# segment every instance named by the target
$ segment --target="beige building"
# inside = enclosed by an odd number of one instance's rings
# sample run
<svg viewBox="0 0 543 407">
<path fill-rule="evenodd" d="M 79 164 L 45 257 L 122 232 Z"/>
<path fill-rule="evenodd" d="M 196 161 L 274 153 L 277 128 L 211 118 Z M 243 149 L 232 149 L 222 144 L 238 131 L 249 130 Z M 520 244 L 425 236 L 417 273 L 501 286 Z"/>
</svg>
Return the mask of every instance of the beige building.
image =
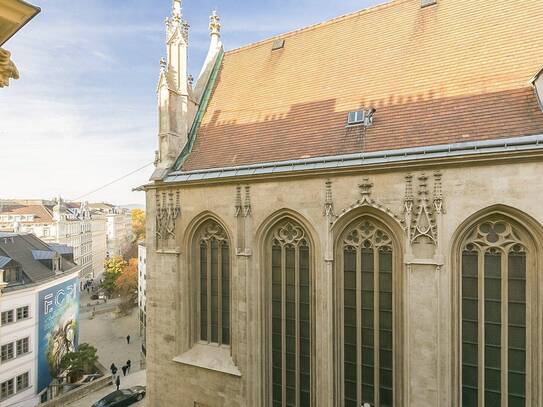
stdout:
<svg viewBox="0 0 543 407">
<path fill-rule="evenodd" d="M 0 231 L 20 233 L 32 233 L 47 243 L 57 243 L 73 247 L 74 262 L 80 266 L 82 278 L 91 278 L 93 274 L 93 256 L 91 224 L 92 220 L 90 211 L 87 202 L 80 203 L 66 202 L 59 197 L 55 201 L 41 200 L 0 200 Z"/>
<path fill-rule="evenodd" d="M 95 278 L 104 272 L 104 266 L 107 255 L 107 222 L 106 215 L 99 211 L 91 210 L 91 223 L 92 245 L 92 266 L 93 278 Z"/>
<path fill-rule="evenodd" d="M 543 19 L 540 0 L 512 1 L 398 0 L 226 52 L 222 48 L 218 15 L 211 16 L 211 48 L 195 86 L 187 76 L 188 25 L 182 18 L 180 1 L 175 0 L 172 16 L 166 21 L 168 58 L 162 65 L 158 91 L 159 113 L 159 148 L 153 181 L 144 187 L 147 198 L 147 401 L 150 406 L 209 407 L 392 407 L 538 407 L 543 405 L 543 122 L 540 69 L 543 64 L 543 37 L 537 28 Z"/>
<path fill-rule="evenodd" d="M 0 0 L 0 88 L 8 86 L 10 79 L 19 79 L 19 72 L 11 57 L 11 53 L 2 47 L 6 42 L 29 21 L 40 12 L 40 8 L 21 0 Z"/>
</svg>

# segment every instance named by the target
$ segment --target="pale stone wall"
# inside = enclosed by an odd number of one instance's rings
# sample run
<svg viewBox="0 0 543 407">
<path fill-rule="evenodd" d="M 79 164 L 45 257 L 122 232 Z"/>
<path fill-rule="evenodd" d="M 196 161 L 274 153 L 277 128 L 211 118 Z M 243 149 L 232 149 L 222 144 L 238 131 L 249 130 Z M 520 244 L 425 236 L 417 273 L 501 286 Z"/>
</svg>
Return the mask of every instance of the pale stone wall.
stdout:
<svg viewBox="0 0 543 407">
<path fill-rule="evenodd" d="M 334 349 L 336 316 L 342 307 L 334 302 L 335 269 L 334 256 L 335 238 L 343 226 L 364 213 L 378 217 L 397 235 L 399 268 L 395 270 L 396 338 L 395 406 L 430 407 L 458 406 L 454 356 L 456 315 L 454 292 L 458 270 L 453 270 L 454 258 L 451 254 L 459 228 L 473 215 L 495 205 L 521 222 L 525 220 L 536 239 L 541 237 L 543 229 L 543 163 L 541 159 L 524 161 L 504 159 L 480 165 L 458 162 L 452 165 L 357 171 L 310 176 L 270 178 L 191 185 L 172 185 L 168 190 L 180 192 L 181 211 L 175 224 L 175 237 L 164 243 L 156 239 L 157 196 L 154 187 L 147 191 L 148 307 L 147 331 L 148 359 L 148 403 L 153 406 L 266 406 L 263 395 L 266 385 L 264 373 L 263 298 L 262 242 L 270 226 L 283 215 L 289 215 L 306 227 L 314 246 L 313 281 L 314 296 L 313 405 L 319 407 L 340 406 L 334 397 L 339 366 Z M 191 337 L 191 286 L 190 259 L 191 233 L 210 213 L 221 223 L 231 237 L 232 297 L 231 323 L 232 331 L 231 361 L 209 346 L 208 355 L 198 349 L 199 361 L 188 364 L 185 355 L 195 346 Z M 437 235 L 435 245 L 425 238 L 422 243 L 410 244 L 401 222 L 405 221 L 406 175 L 411 172 L 415 206 L 417 202 L 421 173 L 428 175 L 428 202 L 433 208 L 435 170 L 442 172 L 443 214 L 435 216 Z M 326 180 L 330 180 L 333 211 L 338 218 L 325 215 Z M 374 186 L 365 190 L 358 187 L 366 177 Z M 240 185 L 241 207 L 236 217 L 237 189 Z M 241 375 L 233 374 L 232 362 Z M 540 332 L 537 345 L 543 350 Z M 227 372 L 213 371 L 210 366 Z M 159 185 L 161 195 L 165 189 Z"/>
</svg>

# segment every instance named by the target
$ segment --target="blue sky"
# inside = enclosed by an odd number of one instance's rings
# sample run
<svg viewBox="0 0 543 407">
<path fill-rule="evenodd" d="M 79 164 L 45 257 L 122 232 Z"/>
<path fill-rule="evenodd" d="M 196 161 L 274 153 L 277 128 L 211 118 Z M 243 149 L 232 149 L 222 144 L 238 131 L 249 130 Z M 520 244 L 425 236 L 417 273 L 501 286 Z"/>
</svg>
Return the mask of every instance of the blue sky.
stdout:
<svg viewBox="0 0 543 407">
<path fill-rule="evenodd" d="M 45 198 L 61 195 L 69 199 L 77 198 L 152 161 L 156 143 L 156 87 L 160 57 L 165 56 L 163 19 L 170 14 L 171 0 L 33 0 L 43 11 L 5 45 L 19 69 L 22 78 L 0 91 L 0 139 L 2 147 L 0 166 L 2 177 L 0 197 Z M 217 8 L 222 19 L 222 39 L 227 50 L 281 33 L 322 21 L 383 2 L 383 0 L 235 0 L 185 0 L 183 5 L 184 15 L 191 25 L 189 59 L 189 70 L 196 78 L 208 47 L 208 19 L 211 9 Z M 92 201 L 107 201 L 119 204 L 144 203 L 144 194 L 130 189 L 146 182 L 152 170 L 150 167 L 84 199 Z"/>
</svg>

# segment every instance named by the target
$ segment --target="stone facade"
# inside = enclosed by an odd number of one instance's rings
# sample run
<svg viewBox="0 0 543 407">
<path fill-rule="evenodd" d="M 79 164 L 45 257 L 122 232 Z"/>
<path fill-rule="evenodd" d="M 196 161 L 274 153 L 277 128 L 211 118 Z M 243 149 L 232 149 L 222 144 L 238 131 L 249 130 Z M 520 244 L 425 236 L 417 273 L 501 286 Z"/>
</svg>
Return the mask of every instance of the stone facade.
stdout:
<svg viewBox="0 0 543 407">
<path fill-rule="evenodd" d="M 542 162 L 518 157 L 505 157 L 498 161 L 470 163 L 452 160 L 421 167 L 421 164 L 368 170 L 360 169 L 345 173 L 331 172 L 321 175 L 303 175 L 281 179 L 246 179 L 241 185 L 250 187 L 251 210 L 249 216 L 236 216 L 235 200 L 238 183 L 202 184 L 179 186 L 167 191 L 180 192 L 182 212 L 176 223 L 175 238 L 169 248 L 159 248 L 148 252 L 148 331 L 147 335 L 149 399 L 153 405 L 195 406 L 194 401 L 209 406 L 265 406 L 264 357 L 266 340 L 264 336 L 263 293 L 266 264 L 262 264 L 264 238 L 271 227 L 281 219 L 290 218 L 304 226 L 314 246 L 312 283 L 315 339 L 312 350 L 314 358 L 314 406 L 340 406 L 337 396 L 338 376 L 337 329 L 339 306 L 335 300 L 335 277 L 338 265 L 334 250 L 340 231 L 352 221 L 365 215 L 377 219 L 391 230 L 398 245 L 395 289 L 397 348 L 395 393 L 398 406 L 457 406 L 459 402 L 457 359 L 458 333 L 459 238 L 477 221 L 496 215 L 522 226 L 530 233 L 539 257 L 543 248 L 543 211 L 538 202 L 543 199 Z M 194 338 L 190 332 L 191 310 L 190 299 L 193 294 L 190 255 L 193 232 L 203 220 L 215 218 L 226 230 L 232 241 L 232 332 L 231 361 L 212 347 L 198 360 L 181 364 L 175 359 L 194 348 Z M 411 177 L 413 191 L 419 189 L 422 176 L 427 177 L 430 209 L 436 225 L 431 237 L 416 237 L 409 229 L 405 208 L 406 177 Z M 534 368 L 532 383 L 540 382 L 542 340 L 540 335 L 533 344 Z M 442 205 L 439 213 L 435 208 L 436 171 L 440 172 Z M 163 192 L 161 188 L 148 191 L 147 206 L 149 213 L 156 213 L 155 194 Z M 325 182 L 331 182 L 333 210 L 326 216 Z M 366 202 L 362 201 L 359 186 L 366 178 L 373 186 Z M 156 247 L 156 226 L 149 221 L 147 247 Z M 541 402 L 542 386 L 534 386 L 532 407 Z M 240 375 L 218 368 L 232 363 L 239 369 Z M 542 315 L 542 301 L 534 298 L 530 305 Z M 543 291 L 543 279 L 537 279 L 534 267 L 534 280 Z M 414 195 L 412 214 L 416 212 L 418 196 Z"/>
<path fill-rule="evenodd" d="M 389 111 L 355 128 L 345 126 L 343 110 L 333 117 L 340 124 L 299 125 L 319 114 L 319 104 L 306 101 L 303 109 L 297 104 L 309 91 L 294 81 L 288 91 L 268 92 L 273 83 L 249 89 L 236 74 L 257 65 L 266 72 L 261 81 L 281 70 L 290 46 L 309 59 L 306 51 L 295 47 L 307 40 L 354 33 L 365 17 L 373 24 L 403 15 L 424 26 L 412 35 L 424 37 L 439 20 L 436 15 L 456 16 L 458 3 L 407 1 L 395 2 L 286 35 L 283 43 L 276 38 L 223 54 L 218 14 L 211 15 L 211 49 L 194 92 L 188 87 L 188 96 L 198 107 L 193 121 L 188 108 L 183 118 L 193 124 L 189 133 L 176 140 L 164 136 L 161 120 L 157 168 L 146 190 L 148 404 L 155 406 L 206 407 L 316 406 L 321 407 L 401 407 L 540 406 L 543 402 L 543 280 L 540 275 L 543 262 L 543 161 L 541 112 L 529 83 L 512 74 L 508 79 L 522 88 L 524 106 L 514 115 L 515 133 L 490 121 L 489 112 L 508 106 L 482 103 L 489 92 L 483 84 L 451 86 L 456 93 L 478 93 L 468 108 L 481 114 L 459 124 L 438 98 L 425 107 L 408 105 L 420 121 L 389 124 L 398 118 Z M 289 116 L 262 113 L 257 107 L 278 99 L 291 102 Z M 427 45 L 399 32 L 394 33 L 418 55 L 427 55 Z M 183 72 L 185 59 L 172 61 L 169 48 L 168 69 L 161 72 L 161 84 L 168 72 Z M 315 72 L 299 72 L 294 68 L 280 79 L 304 81 Z M 351 137 L 353 151 L 328 155 L 319 151 L 340 151 L 339 144 Z M 298 144 L 277 142 L 278 129 L 287 141 L 305 131 Z M 166 110 L 159 85 L 159 114 L 177 115 L 176 110 Z M 173 20 L 181 22 L 180 1 L 174 1 Z M 353 95 L 338 87 L 347 109 Z M 390 90 L 372 82 L 383 101 Z M 382 147 L 367 151 L 363 142 L 372 139 Z M 433 94 L 433 84 L 422 68 L 417 72 L 431 84 L 426 90 Z M 397 80 L 419 84 L 409 73 Z M 483 3 L 494 17 L 502 9 Z M 478 71 L 467 63 L 463 68 L 475 77 Z M 392 46 L 378 54 L 385 60 Z M 241 160 L 232 145 L 243 148 Z M 487 82 L 500 85 L 499 75 Z M 540 13 L 528 8 L 524 16 Z M 428 61 L 427 56 L 416 61 L 422 65 Z M 535 72 L 535 67 L 526 65 L 526 72 Z M 228 99 L 236 91 L 240 100 Z M 337 137 L 328 144 L 330 131 Z M 461 22 L 474 29 L 471 20 Z M 251 145 L 254 135 L 263 137 Z M 353 148 L 361 140 L 360 151 Z"/>
</svg>

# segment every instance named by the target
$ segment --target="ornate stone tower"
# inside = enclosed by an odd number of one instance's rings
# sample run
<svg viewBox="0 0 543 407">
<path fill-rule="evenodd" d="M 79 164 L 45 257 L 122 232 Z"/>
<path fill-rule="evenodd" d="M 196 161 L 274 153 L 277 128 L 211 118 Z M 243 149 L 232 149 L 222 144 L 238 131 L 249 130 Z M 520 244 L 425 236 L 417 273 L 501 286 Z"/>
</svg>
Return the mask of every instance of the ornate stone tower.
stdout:
<svg viewBox="0 0 543 407">
<path fill-rule="evenodd" d="M 157 90 L 158 98 L 159 128 L 159 144 L 155 162 L 157 169 L 153 175 L 152 179 L 160 179 L 175 161 L 181 150 L 186 143 L 191 122 L 192 100 L 187 70 L 188 37 L 189 25 L 182 17 L 181 0 L 173 0 L 172 16 L 166 19 L 166 34 L 167 60 L 162 59 L 160 63 L 160 77 Z"/>
</svg>

